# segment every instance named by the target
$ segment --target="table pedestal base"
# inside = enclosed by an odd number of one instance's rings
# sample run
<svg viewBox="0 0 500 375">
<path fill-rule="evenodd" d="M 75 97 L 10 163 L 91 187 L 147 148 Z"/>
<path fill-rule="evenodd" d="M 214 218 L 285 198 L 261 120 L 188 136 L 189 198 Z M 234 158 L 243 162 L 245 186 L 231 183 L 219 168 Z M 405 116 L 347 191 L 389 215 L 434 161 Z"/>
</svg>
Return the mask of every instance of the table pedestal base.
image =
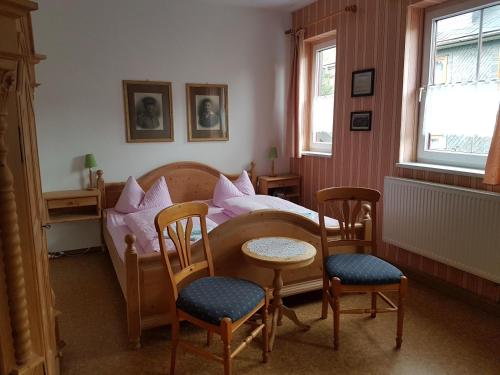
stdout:
<svg viewBox="0 0 500 375">
<path fill-rule="evenodd" d="M 294 310 L 291 309 L 283 305 L 281 290 L 283 286 L 282 273 L 282 269 L 274 269 L 273 294 L 273 301 L 270 307 L 272 315 L 272 323 L 269 344 L 269 352 L 273 349 L 277 328 L 278 325 L 279 327 L 282 323 L 282 317 L 285 316 L 302 329 L 306 330 L 310 328 L 310 326 L 303 323 L 299 320 Z"/>
</svg>

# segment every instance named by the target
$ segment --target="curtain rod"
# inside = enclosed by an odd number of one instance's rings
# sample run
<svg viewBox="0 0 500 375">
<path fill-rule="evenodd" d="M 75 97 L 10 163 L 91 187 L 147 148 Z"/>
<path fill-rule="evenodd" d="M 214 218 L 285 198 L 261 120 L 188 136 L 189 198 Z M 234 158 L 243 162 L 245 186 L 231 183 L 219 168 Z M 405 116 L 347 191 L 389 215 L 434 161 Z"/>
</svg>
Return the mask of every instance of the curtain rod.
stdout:
<svg viewBox="0 0 500 375">
<path fill-rule="evenodd" d="M 331 17 L 333 17 L 343 13 L 356 13 L 357 11 L 357 6 L 355 5 L 349 5 L 351 6 L 347 6 L 342 10 L 335 12 L 323 17 L 304 26 L 302 27 L 304 28 L 318 23 Z M 290 29 L 286 31 L 285 30 L 285 34 L 290 34 L 294 32 L 294 29 Z"/>
</svg>

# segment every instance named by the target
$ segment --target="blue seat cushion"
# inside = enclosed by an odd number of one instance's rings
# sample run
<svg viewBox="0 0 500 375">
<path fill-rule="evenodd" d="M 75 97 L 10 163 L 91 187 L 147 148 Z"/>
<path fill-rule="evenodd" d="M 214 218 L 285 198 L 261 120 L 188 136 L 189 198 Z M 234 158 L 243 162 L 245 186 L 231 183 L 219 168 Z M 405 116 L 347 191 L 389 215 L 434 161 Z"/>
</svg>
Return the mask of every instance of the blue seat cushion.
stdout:
<svg viewBox="0 0 500 375">
<path fill-rule="evenodd" d="M 195 280 L 179 291 L 177 302 L 177 307 L 181 310 L 199 319 L 212 324 L 219 325 L 223 318 L 228 317 L 234 322 L 251 312 L 265 297 L 265 292 L 263 288 L 256 284 L 246 280 L 228 277 L 206 277 Z"/>
<path fill-rule="evenodd" d="M 339 254 L 326 257 L 325 268 L 329 278 L 337 277 L 341 280 L 341 284 L 348 285 L 375 285 L 399 283 L 400 279 L 403 274 L 400 270 L 391 264 L 377 257 L 367 254 Z"/>
</svg>

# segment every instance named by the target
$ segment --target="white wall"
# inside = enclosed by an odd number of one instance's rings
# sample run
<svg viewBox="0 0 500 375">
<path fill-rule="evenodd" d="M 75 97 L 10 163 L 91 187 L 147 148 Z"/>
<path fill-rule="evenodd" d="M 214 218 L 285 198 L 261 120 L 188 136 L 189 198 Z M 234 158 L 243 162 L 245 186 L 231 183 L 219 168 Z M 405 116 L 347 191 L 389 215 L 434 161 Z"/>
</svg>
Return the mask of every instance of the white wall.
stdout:
<svg viewBox="0 0 500 375">
<path fill-rule="evenodd" d="M 286 12 L 238 7 L 210 5 L 206 1 L 158 0 L 137 1 L 107 0 L 89 0 L 83 1 L 52 0 L 40 2 L 40 8 L 33 16 L 35 43 L 38 52 L 46 54 L 49 58 L 37 67 L 37 81 L 41 83 L 36 96 L 36 113 L 43 191 L 82 188 L 86 177 L 83 167 L 83 154 L 94 153 L 107 181 L 123 181 L 130 175 L 139 176 L 156 167 L 173 161 L 192 160 L 207 163 L 225 172 L 238 172 L 252 160 L 256 161 L 259 174 L 269 171 L 269 163 L 266 159 L 267 149 L 275 143 L 282 148 L 288 59 L 288 41 L 283 33 L 290 25 L 290 15 Z M 122 86 L 124 79 L 172 81 L 175 143 L 126 144 Z M 185 83 L 223 83 L 229 86 L 229 142 L 187 142 Z M 93 245 L 99 242 L 97 225 L 65 225 L 50 232 L 49 247 L 59 250 Z M 282 158 L 280 164 L 282 171 L 288 171 L 288 161 Z"/>
</svg>

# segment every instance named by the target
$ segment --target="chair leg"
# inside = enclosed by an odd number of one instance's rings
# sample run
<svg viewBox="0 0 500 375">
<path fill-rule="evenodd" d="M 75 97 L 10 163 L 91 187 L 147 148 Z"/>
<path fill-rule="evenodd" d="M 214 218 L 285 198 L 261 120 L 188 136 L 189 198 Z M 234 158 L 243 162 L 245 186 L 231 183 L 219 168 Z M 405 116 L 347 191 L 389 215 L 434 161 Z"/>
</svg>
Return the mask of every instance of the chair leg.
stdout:
<svg viewBox="0 0 500 375">
<path fill-rule="evenodd" d="M 372 292 L 371 295 L 371 309 L 372 311 L 370 316 L 372 317 L 370 318 L 374 318 L 376 317 L 377 301 L 377 292 Z"/>
<path fill-rule="evenodd" d="M 329 281 L 324 274 L 323 279 L 322 299 L 322 308 L 321 319 L 326 319 L 328 315 L 328 295 Z"/>
<path fill-rule="evenodd" d="M 339 344 L 339 334 L 340 312 L 340 306 L 339 301 L 340 295 L 341 283 L 339 278 L 336 277 L 332 279 L 332 289 L 331 287 L 333 302 L 333 311 L 334 317 L 333 321 L 334 331 L 334 350 L 338 350 Z"/>
<path fill-rule="evenodd" d="M 211 331 L 207 331 L 207 340 L 206 342 L 207 346 L 210 346 L 212 342 L 213 334 Z"/>
<path fill-rule="evenodd" d="M 403 325 L 404 313 L 404 299 L 406 295 L 408 282 L 407 278 L 404 276 L 401 277 L 399 296 L 398 300 L 397 323 L 396 349 L 400 349 L 402 344 Z"/>
<path fill-rule="evenodd" d="M 224 318 L 222 321 L 222 337 L 224 349 L 223 357 L 224 363 L 224 375 L 231 375 L 232 373 L 231 349 L 232 331 L 231 325 L 233 324 L 229 318 Z"/>
<path fill-rule="evenodd" d="M 262 322 L 264 325 L 262 332 L 263 340 L 263 363 L 267 363 L 268 360 L 269 344 L 268 319 L 269 299 L 267 290 L 266 289 L 265 303 L 263 307 L 262 308 Z"/>
<path fill-rule="evenodd" d="M 179 339 L 179 332 L 180 328 L 179 321 L 175 318 L 176 319 L 172 322 L 171 329 L 171 339 L 172 345 L 171 352 L 170 371 L 170 375 L 175 375 L 176 355 Z"/>
</svg>

